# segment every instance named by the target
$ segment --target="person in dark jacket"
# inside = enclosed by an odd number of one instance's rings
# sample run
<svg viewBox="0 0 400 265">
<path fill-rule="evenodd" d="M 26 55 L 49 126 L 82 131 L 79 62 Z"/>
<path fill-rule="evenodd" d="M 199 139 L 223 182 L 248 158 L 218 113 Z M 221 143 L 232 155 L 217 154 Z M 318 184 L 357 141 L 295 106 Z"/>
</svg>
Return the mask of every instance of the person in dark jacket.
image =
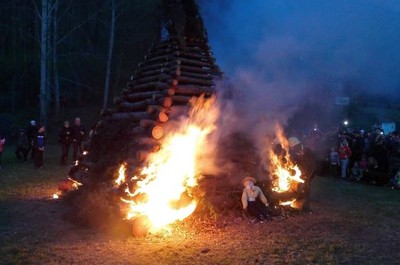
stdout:
<svg viewBox="0 0 400 265">
<path fill-rule="evenodd" d="M 34 139 L 34 150 L 35 154 L 34 155 L 34 167 L 37 168 L 43 168 L 44 162 L 44 152 L 46 141 L 45 129 L 44 125 L 40 125 L 37 133 Z"/>
<path fill-rule="evenodd" d="M 18 131 L 17 139 L 17 143 L 16 152 L 17 159 L 23 162 L 27 161 L 27 159 L 29 148 L 30 143 L 29 142 L 26 134 L 23 128 Z"/>
<path fill-rule="evenodd" d="M 69 151 L 72 140 L 73 135 L 72 130 L 70 127 L 69 121 L 64 121 L 63 127 L 60 129 L 59 136 L 59 141 L 61 145 L 62 151 L 61 157 L 60 160 L 60 164 L 65 165 L 66 165 L 68 158 Z"/>
<path fill-rule="evenodd" d="M 35 120 L 31 120 L 29 125 L 26 130 L 26 134 L 28 139 L 28 148 L 27 155 L 29 155 L 29 152 L 32 160 L 34 157 L 34 145 L 35 137 L 38 131 L 38 128 Z"/>
<path fill-rule="evenodd" d="M 302 173 L 301 179 L 305 180 L 304 184 L 299 192 L 300 192 L 298 200 L 304 200 L 303 205 L 301 210 L 309 212 L 311 211 L 310 205 L 311 195 L 311 184 L 315 176 L 316 171 L 315 170 L 316 166 L 316 162 L 317 162 L 315 153 L 311 149 L 304 147 L 298 138 L 294 137 L 290 137 L 288 140 L 289 144 L 289 148 L 290 156 L 294 163 L 298 165 Z"/>
<path fill-rule="evenodd" d="M 72 139 L 73 145 L 73 159 L 75 162 L 78 158 L 78 154 L 82 154 L 83 152 L 83 142 L 86 136 L 86 131 L 85 127 L 81 124 L 81 119 L 78 117 L 76 117 L 74 123 L 71 127 L 73 135 Z"/>
</svg>

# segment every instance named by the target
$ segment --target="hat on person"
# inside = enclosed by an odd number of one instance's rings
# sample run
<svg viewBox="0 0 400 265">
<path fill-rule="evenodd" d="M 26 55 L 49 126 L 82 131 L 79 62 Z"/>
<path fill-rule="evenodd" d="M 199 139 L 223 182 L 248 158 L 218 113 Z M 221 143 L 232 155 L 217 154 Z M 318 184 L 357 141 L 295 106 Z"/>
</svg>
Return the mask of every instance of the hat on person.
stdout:
<svg viewBox="0 0 400 265">
<path fill-rule="evenodd" d="M 295 146 L 301 143 L 301 141 L 296 137 L 290 137 L 288 140 L 289 146 L 293 148 Z"/>
<path fill-rule="evenodd" d="M 256 181 L 256 179 L 250 176 L 248 176 L 244 178 L 241 182 L 242 185 L 244 185 L 244 183 L 248 181 L 252 181 L 254 184 Z"/>
</svg>

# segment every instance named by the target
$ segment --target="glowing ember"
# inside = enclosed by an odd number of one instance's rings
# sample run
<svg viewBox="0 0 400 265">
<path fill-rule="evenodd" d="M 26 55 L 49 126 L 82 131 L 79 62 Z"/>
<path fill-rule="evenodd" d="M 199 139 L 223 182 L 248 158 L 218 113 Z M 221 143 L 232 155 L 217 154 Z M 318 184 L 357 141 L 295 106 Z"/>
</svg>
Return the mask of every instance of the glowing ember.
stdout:
<svg viewBox="0 0 400 265">
<path fill-rule="evenodd" d="M 127 220 L 145 216 L 149 221 L 150 231 L 156 231 L 178 220 L 182 220 L 192 214 L 196 208 L 197 204 L 196 200 L 192 195 L 193 188 L 197 185 L 197 180 L 200 175 L 198 159 L 207 143 L 207 136 L 216 128 L 215 124 L 219 114 L 214 98 L 208 99 L 201 97 L 192 103 L 192 108 L 187 118 L 179 123 L 177 131 L 168 133 L 162 141 L 162 148 L 156 153 L 150 155 L 147 162 L 147 166 L 142 169 L 140 173 L 130 180 L 137 180 L 135 189 L 132 193 L 127 189 L 127 193 L 131 200 L 121 199 L 130 205 L 126 216 Z M 117 180 L 116 183 L 125 179 L 125 166 L 120 168 L 120 175 Z"/>
<path fill-rule="evenodd" d="M 276 137 L 282 148 L 281 152 L 277 154 L 271 149 L 269 150 L 270 166 L 272 170 L 273 182 L 273 186 L 272 190 L 281 193 L 296 189 L 298 183 L 304 183 L 304 181 L 301 177 L 301 172 L 297 165 L 294 164 L 290 158 L 289 147 L 288 141 L 284 135 L 281 127 L 277 126 L 276 129 Z"/>
<path fill-rule="evenodd" d="M 125 183 L 125 177 L 126 167 L 126 163 L 123 163 L 120 167 L 118 171 L 119 172 L 118 177 L 115 181 L 115 182 L 117 185 L 121 185 L 124 181 Z"/>
<path fill-rule="evenodd" d="M 69 177 L 67 178 L 72 182 L 72 186 L 74 189 L 78 189 L 80 185 L 81 187 L 83 184 Z"/>
<path fill-rule="evenodd" d="M 55 193 L 52 195 L 53 200 L 54 199 L 58 199 L 59 197 L 59 195 Z"/>
</svg>

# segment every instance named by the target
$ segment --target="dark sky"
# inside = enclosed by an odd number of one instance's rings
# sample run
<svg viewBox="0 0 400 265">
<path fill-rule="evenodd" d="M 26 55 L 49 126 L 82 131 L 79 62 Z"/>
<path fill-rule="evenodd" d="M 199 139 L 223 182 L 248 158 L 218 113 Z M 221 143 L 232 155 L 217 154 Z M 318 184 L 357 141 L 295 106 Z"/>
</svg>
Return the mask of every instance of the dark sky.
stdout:
<svg viewBox="0 0 400 265">
<path fill-rule="evenodd" d="M 400 1 L 396 0 L 199 0 L 201 11 L 207 30 L 210 43 L 218 64 L 234 84 L 236 91 L 229 110 L 240 110 L 242 117 L 234 113 L 234 119 L 229 119 L 228 111 L 224 110 L 226 121 L 236 128 L 240 123 L 246 131 L 249 127 L 257 135 L 273 128 L 272 123 L 277 122 L 284 126 L 310 101 L 318 103 L 312 116 L 301 116 L 308 123 L 341 119 L 333 103 L 336 96 L 364 95 L 375 100 L 377 95 L 382 95 L 391 100 L 399 99 L 400 79 Z M 332 108 L 324 114 L 317 111 Z M 384 101 L 379 98 L 379 103 L 385 105 Z M 350 97 L 350 102 L 355 102 L 354 98 Z"/>
<path fill-rule="evenodd" d="M 346 89 L 346 82 L 350 81 L 366 93 L 394 95 L 400 87 L 400 1 L 396 0 L 207 0 L 201 0 L 200 5 L 212 48 L 218 63 L 228 76 L 236 80 L 246 73 L 247 78 L 257 78 L 259 82 L 291 84 L 300 83 L 307 86 L 329 86 L 336 89 Z"/>
</svg>

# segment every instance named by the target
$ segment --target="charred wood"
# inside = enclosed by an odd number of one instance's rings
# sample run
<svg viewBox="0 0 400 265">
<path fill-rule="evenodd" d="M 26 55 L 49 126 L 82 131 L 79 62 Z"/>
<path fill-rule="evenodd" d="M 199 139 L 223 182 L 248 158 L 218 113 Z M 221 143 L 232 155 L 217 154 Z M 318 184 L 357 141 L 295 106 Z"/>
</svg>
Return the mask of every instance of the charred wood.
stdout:
<svg viewBox="0 0 400 265">
<path fill-rule="evenodd" d="M 178 78 L 179 84 L 196 84 L 204 86 L 215 86 L 215 83 L 211 80 L 202 79 L 196 78 L 187 77 L 183 76 L 179 76 Z"/>
<path fill-rule="evenodd" d="M 111 115 L 111 119 L 116 120 L 125 120 L 138 121 L 144 119 L 150 118 L 150 114 L 147 112 L 121 112 L 119 113 L 115 113 Z"/>
<path fill-rule="evenodd" d="M 215 93 L 215 89 L 205 86 L 184 85 L 183 85 L 179 85 L 175 87 L 175 94 L 177 95 L 181 94 L 182 95 L 191 95 L 200 96 L 201 94 L 210 95 L 214 93 Z"/>
</svg>

